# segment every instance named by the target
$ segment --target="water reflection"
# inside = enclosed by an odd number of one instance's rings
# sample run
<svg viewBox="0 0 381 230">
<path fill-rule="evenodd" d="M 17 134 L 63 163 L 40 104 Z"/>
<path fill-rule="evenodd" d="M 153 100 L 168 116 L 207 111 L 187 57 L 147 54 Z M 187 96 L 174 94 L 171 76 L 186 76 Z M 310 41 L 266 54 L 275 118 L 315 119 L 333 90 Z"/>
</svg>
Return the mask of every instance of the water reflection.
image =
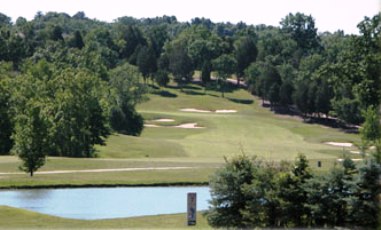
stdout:
<svg viewBox="0 0 381 230">
<path fill-rule="evenodd" d="M 0 191 L 0 205 L 5 205 L 32 210 L 37 212 L 69 218 L 84 219 L 100 219 L 126 217 L 137 216 L 179 213 L 186 212 L 186 198 L 188 192 L 197 192 L 197 204 L 198 210 L 204 210 L 208 208 L 208 202 L 210 195 L 208 187 L 141 187 L 139 188 L 90 188 L 68 189 L 44 189 L 22 190 Z"/>
</svg>

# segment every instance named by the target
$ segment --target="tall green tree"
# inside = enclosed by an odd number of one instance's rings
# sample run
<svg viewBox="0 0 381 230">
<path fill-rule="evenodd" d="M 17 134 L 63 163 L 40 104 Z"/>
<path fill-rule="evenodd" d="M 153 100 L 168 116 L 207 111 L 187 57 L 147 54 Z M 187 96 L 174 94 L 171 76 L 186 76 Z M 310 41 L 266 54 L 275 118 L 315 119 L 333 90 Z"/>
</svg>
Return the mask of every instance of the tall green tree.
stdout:
<svg viewBox="0 0 381 230">
<path fill-rule="evenodd" d="M 362 167 L 359 168 L 359 178 L 357 182 L 358 183 L 357 194 L 356 193 L 357 199 L 353 202 L 352 217 L 352 226 L 362 226 L 369 229 L 374 229 L 380 226 L 380 202 L 379 197 L 381 193 L 381 189 L 379 180 L 381 173 L 381 169 L 380 162 L 378 162 L 374 159 L 368 159 Z"/>
<path fill-rule="evenodd" d="M 39 102 L 32 99 L 28 101 L 23 110 L 24 114 L 18 114 L 15 118 L 15 132 L 13 138 L 15 142 L 14 151 L 19 157 L 22 161 L 21 169 L 26 172 L 33 176 L 35 171 L 36 171 L 45 164 L 45 159 L 47 154 L 48 136 L 48 122 L 42 110 L 44 106 Z"/>
<path fill-rule="evenodd" d="M 294 166 L 292 170 L 288 175 L 283 178 L 281 182 L 282 192 L 280 196 L 284 203 L 283 215 L 287 218 L 289 222 L 293 224 L 294 227 L 307 226 L 308 224 L 308 220 L 310 213 L 310 209 L 304 205 L 307 203 L 308 198 L 304 188 L 308 180 L 312 178 L 311 170 L 309 166 L 308 161 L 304 155 L 299 155 L 296 160 Z"/>
<path fill-rule="evenodd" d="M 254 178 L 254 174 L 257 169 L 253 165 L 250 159 L 245 155 L 235 157 L 230 160 L 225 159 L 226 163 L 225 167 L 217 171 L 217 172 L 212 178 L 210 182 L 211 194 L 211 202 L 210 200 L 211 207 L 207 213 L 207 219 L 209 224 L 214 227 L 221 228 L 219 227 L 245 228 L 249 227 L 246 222 L 242 212 L 246 209 L 246 203 L 249 198 L 244 191 L 246 186 L 251 185 Z"/>
<path fill-rule="evenodd" d="M 113 93 L 110 104 L 111 106 L 111 110 L 109 119 L 111 127 L 115 131 L 129 135 L 139 136 L 144 128 L 144 121 L 142 116 L 135 110 L 135 105 L 145 100 L 144 95 L 147 89 L 146 86 L 139 83 L 139 79 L 141 76 L 137 68 L 127 63 L 126 64 L 119 66 L 111 71 L 109 84 Z"/>
</svg>

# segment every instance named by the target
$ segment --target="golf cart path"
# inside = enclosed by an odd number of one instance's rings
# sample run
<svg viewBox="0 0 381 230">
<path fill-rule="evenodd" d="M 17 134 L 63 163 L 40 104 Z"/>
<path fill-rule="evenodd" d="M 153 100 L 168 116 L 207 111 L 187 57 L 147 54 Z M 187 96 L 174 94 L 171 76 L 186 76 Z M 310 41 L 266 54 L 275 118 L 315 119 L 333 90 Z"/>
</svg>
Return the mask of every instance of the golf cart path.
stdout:
<svg viewBox="0 0 381 230">
<path fill-rule="evenodd" d="M 190 169 L 194 169 L 198 167 L 145 167 L 143 168 L 120 168 L 100 169 L 94 169 L 74 170 L 64 170 L 44 171 L 38 171 L 34 173 L 37 174 L 58 174 L 77 173 L 88 173 L 109 172 L 119 172 L 140 171 L 145 171 L 166 170 L 175 170 Z M 20 172 L 0 172 L 0 175 L 21 175 L 26 173 Z"/>
</svg>

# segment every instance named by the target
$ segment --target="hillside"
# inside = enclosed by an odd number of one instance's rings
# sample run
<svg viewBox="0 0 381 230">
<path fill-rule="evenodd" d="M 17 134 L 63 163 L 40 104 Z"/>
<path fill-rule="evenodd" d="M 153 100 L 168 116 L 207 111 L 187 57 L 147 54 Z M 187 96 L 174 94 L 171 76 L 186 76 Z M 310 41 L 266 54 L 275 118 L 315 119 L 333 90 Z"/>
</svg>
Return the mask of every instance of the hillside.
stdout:
<svg viewBox="0 0 381 230">
<path fill-rule="evenodd" d="M 99 148 L 101 157 L 108 158 L 129 158 L 174 159 L 178 161 L 213 162 L 221 162 L 224 156 L 229 156 L 243 152 L 249 155 L 256 155 L 268 160 L 292 160 L 299 153 L 305 153 L 309 159 L 318 160 L 334 160 L 343 154 L 343 148 L 330 146 L 324 142 L 355 142 L 359 140 L 356 135 L 343 133 L 339 130 L 317 125 L 303 123 L 302 119 L 297 117 L 279 116 L 262 107 L 260 101 L 243 89 L 232 88 L 223 99 L 217 91 L 206 91 L 200 86 L 192 84 L 186 87 L 182 92 L 174 87 L 165 88 L 157 90 L 155 94 L 150 94 L 148 101 L 138 106 L 138 111 L 142 113 L 145 118 L 146 126 L 140 138 L 121 135 L 114 135 L 109 138 L 107 146 Z M 192 125 L 197 127 L 192 129 Z"/>
</svg>

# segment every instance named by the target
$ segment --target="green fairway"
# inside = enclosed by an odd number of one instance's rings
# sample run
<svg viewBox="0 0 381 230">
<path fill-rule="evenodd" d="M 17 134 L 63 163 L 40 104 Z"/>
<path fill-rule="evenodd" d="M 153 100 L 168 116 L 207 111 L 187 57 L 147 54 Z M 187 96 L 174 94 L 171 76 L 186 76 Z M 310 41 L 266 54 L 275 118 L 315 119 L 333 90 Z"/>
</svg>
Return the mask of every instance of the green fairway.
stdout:
<svg viewBox="0 0 381 230">
<path fill-rule="evenodd" d="M 323 169 L 327 169 L 333 165 L 337 158 L 342 158 L 344 153 L 354 158 L 360 158 L 355 154 L 349 154 L 354 147 L 346 148 L 331 146 L 324 143 L 329 141 L 334 142 L 350 142 L 354 143 L 359 141 L 358 135 L 345 133 L 339 130 L 318 125 L 305 123 L 299 118 L 276 115 L 260 105 L 260 101 L 242 89 L 233 89 L 226 93 L 224 98 L 220 97 L 220 93 L 215 91 L 206 91 L 198 85 L 190 85 L 182 91 L 174 88 L 165 88 L 166 93 L 176 97 L 168 97 L 155 94 L 149 94 L 150 100 L 142 104 L 138 108 L 145 118 L 146 124 L 153 125 L 160 127 L 146 127 L 140 137 L 135 137 L 118 134 L 114 134 L 109 137 L 105 146 L 97 146 L 97 159 L 60 158 L 49 157 L 45 166 L 38 171 L 33 179 L 18 171 L 19 160 L 12 156 L 0 156 L 0 173 L 9 173 L 0 175 L 0 187 L 39 186 L 64 186 L 123 185 L 162 184 L 192 184 L 207 183 L 211 174 L 224 163 L 224 158 L 243 152 L 248 155 L 256 155 L 265 160 L 277 161 L 284 160 L 293 161 L 297 154 L 301 153 L 305 154 L 315 168 L 317 160 L 323 162 Z M 151 168 L 143 171 L 113 171 L 91 173 L 87 172 L 55 173 L 55 171 L 76 170 L 111 169 L 140 168 Z M 182 128 L 174 127 L 182 124 L 197 123 L 198 129 Z M 187 108 L 211 111 L 202 113 L 198 112 L 185 112 L 180 110 Z M 185 169 L 154 170 L 162 167 L 189 167 Z M 236 110 L 236 113 L 215 113 L 216 110 Z M 51 174 L 39 174 L 39 172 L 51 172 Z M 162 121 L 157 119 L 167 119 Z"/>
</svg>

